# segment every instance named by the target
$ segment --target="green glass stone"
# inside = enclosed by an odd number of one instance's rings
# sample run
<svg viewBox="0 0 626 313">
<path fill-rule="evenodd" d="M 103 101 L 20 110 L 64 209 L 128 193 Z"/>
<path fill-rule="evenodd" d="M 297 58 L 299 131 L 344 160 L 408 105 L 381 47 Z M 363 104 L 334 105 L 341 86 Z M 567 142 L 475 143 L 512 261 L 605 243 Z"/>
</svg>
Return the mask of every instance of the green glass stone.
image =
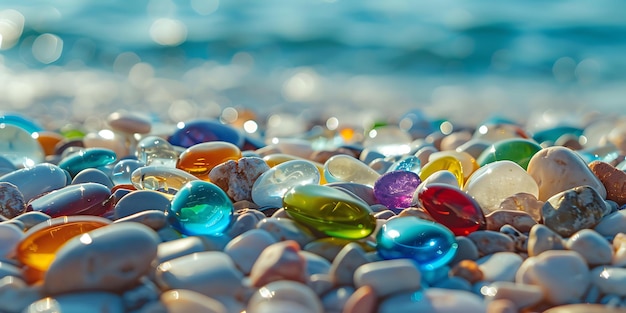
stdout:
<svg viewBox="0 0 626 313">
<path fill-rule="evenodd" d="M 287 192 L 283 199 L 283 206 L 290 217 L 299 222 L 323 233 L 329 236 L 347 239 L 360 239 L 369 236 L 374 230 L 376 226 L 376 221 L 368 204 L 345 193 L 328 186 L 316 185 L 300 185 L 294 187 Z"/>
<path fill-rule="evenodd" d="M 477 162 L 481 167 L 489 163 L 502 160 L 508 160 L 516 163 L 524 169 L 527 169 L 528 164 L 533 155 L 542 149 L 542 147 L 534 141 L 520 138 L 513 138 L 496 142 L 482 152 L 480 156 L 478 157 Z"/>
</svg>

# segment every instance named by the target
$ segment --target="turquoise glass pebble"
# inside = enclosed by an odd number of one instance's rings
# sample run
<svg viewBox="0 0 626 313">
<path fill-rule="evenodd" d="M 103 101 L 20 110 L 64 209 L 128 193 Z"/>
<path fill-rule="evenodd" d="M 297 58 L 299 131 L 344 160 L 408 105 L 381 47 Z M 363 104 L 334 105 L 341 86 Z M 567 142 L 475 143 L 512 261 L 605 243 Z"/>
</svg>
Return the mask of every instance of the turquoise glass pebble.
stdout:
<svg viewBox="0 0 626 313">
<path fill-rule="evenodd" d="M 420 159 L 413 155 L 411 155 L 401 157 L 399 160 L 398 160 L 393 163 L 386 172 L 399 171 L 408 171 L 416 173 L 419 173 L 421 169 L 421 164 Z"/>
<path fill-rule="evenodd" d="M 197 235 L 221 235 L 228 227 L 232 221 L 234 208 L 232 203 L 227 194 L 215 184 L 204 181 L 197 180 L 188 182 L 179 190 L 173 198 L 171 205 L 166 211 L 167 218 L 172 227 L 184 235 L 192 236 Z"/>
<path fill-rule="evenodd" d="M 31 134 L 33 133 L 42 131 L 44 129 L 40 125 L 18 114 L 12 113 L 6 113 L 0 112 L 0 124 L 12 125 L 20 128 L 26 131 Z"/>
<path fill-rule="evenodd" d="M 567 134 L 579 137 L 584 133 L 584 129 L 576 127 L 566 126 L 558 126 L 556 127 L 550 128 L 539 131 L 533 134 L 532 138 L 538 143 L 549 142 L 554 142 L 562 136 Z"/>
<path fill-rule="evenodd" d="M 434 270 L 447 264 L 455 256 L 458 245 L 454 235 L 449 229 L 438 223 L 421 219 L 411 216 L 400 217 L 389 220 L 383 225 L 377 234 L 377 252 L 384 259 L 395 259 L 406 258 L 411 259 L 417 263 L 420 269 L 425 270 Z"/>
<path fill-rule="evenodd" d="M 62 169 L 67 170 L 69 174 L 73 177 L 81 171 L 88 168 L 96 168 L 110 164 L 116 161 L 116 155 L 113 150 L 102 148 L 88 148 L 69 155 L 59 162 L 58 166 Z"/>
</svg>

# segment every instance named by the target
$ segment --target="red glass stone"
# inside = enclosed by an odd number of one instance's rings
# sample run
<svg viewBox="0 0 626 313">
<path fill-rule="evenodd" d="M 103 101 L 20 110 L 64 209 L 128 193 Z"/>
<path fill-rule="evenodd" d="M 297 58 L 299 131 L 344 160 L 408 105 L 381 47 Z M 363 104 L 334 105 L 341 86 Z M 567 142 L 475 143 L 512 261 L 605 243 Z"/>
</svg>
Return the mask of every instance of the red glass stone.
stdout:
<svg viewBox="0 0 626 313">
<path fill-rule="evenodd" d="M 422 205 L 435 220 L 447 227 L 457 236 L 465 236 L 477 230 L 485 229 L 486 225 L 486 219 L 478 203 L 470 196 L 466 193 L 452 186 L 441 184 L 429 184 L 422 189 L 418 194 L 418 199 Z"/>
</svg>

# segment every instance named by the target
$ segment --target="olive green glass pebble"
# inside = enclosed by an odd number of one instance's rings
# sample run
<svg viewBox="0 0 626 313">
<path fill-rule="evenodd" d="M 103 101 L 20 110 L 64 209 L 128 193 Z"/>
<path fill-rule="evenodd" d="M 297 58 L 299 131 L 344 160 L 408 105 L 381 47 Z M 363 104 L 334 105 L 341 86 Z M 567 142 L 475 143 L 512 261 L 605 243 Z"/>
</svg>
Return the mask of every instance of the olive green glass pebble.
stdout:
<svg viewBox="0 0 626 313">
<path fill-rule="evenodd" d="M 528 164 L 533 155 L 542 149 L 540 145 L 531 140 L 519 138 L 513 138 L 499 141 L 493 144 L 482 152 L 477 161 L 480 167 L 484 166 L 486 164 L 502 160 L 507 160 L 512 161 L 520 165 L 523 169 L 527 169 Z"/>
<path fill-rule="evenodd" d="M 294 187 L 287 192 L 283 199 L 283 206 L 290 217 L 297 221 L 323 233 L 329 236 L 348 239 L 360 239 L 366 237 L 372 233 L 377 225 L 368 204 L 343 192 L 327 186 L 317 185 L 300 185 Z"/>
</svg>

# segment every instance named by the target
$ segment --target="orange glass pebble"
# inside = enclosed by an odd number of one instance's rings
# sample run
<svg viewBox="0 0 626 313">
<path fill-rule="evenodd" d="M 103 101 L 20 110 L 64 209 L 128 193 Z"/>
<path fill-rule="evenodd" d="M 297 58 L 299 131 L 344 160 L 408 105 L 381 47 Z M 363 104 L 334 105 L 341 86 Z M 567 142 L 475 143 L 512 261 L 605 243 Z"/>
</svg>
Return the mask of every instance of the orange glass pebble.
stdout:
<svg viewBox="0 0 626 313">
<path fill-rule="evenodd" d="M 108 225 L 111 221 L 104 218 L 93 216 L 78 216 L 66 216 L 54 218 L 44 222 L 40 223 L 27 231 L 24 238 L 18 245 L 16 249 L 16 255 L 18 260 L 23 264 L 34 270 L 46 271 L 50 265 L 54 260 L 57 250 L 68 241 L 77 236 L 98 228 Z"/>
<path fill-rule="evenodd" d="M 42 131 L 31 134 L 35 138 L 39 143 L 44 151 L 45 155 L 55 155 L 55 148 L 58 143 L 65 139 L 63 136 L 57 133 L 48 131 Z"/>
<path fill-rule="evenodd" d="M 452 156 L 442 156 L 426 163 L 423 167 L 419 174 L 420 179 L 423 181 L 427 179 L 431 175 L 438 171 L 443 170 L 447 170 L 451 172 L 457 179 L 459 186 L 463 186 L 464 182 L 464 177 L 463 170 L 461 162 L 456 158 Z"/>
<path fill-rule="evenodd" d="M 237 160 L 242 157 L 241 150 L 235 145 L 228 142 L 220 141 L 213 141 L 196 144 L 188 148 L 180 154 L 176 167 L 193 175 L 202 180 L 208 180 L 208 174 L 214 167 L 229 160 Z"/>
<path fill-rule="evenodd" d="M 314 164 L 318 170 L 320 174 L 320 180 L 319 185 L 323 185 L 327 183 L 326 179 L 324 177 L 324 165 L 318 162 L 313 161 L 296 156 L 288 154 L 280 153 L 276 153 L 274 154 L 270 154 L 262 158 L 268 165 L 271 168 L 277 165 L 288 161 L 297 160 L 306 160 Z"/>
</svg>

